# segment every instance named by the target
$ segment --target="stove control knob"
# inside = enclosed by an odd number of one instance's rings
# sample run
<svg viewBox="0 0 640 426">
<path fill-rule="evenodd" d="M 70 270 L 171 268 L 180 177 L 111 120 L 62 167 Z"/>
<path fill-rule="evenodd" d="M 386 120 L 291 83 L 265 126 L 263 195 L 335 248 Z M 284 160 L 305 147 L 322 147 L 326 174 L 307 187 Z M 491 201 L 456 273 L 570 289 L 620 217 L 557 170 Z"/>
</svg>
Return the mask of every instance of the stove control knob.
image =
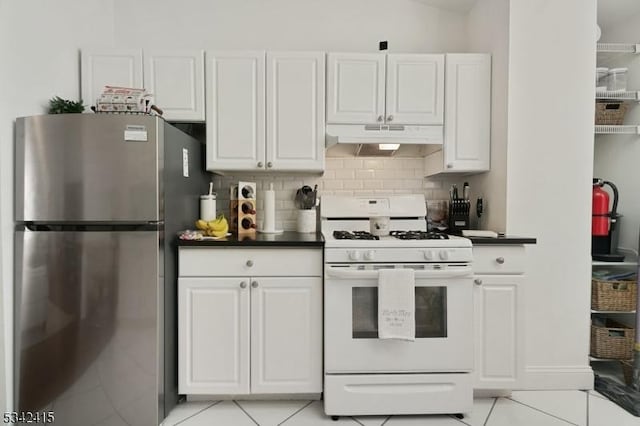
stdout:
<svg viewBox="0 0 640 426">
<path fill-rule="evenodd" d="M 354 250 L 349 252 L 349 258 L 352 260 L 359 260 L 361 259 L 361 255 L 360 251 L 356 250 Z"/>
<path fill-rule="evenodd" d="M 364 258 L 367 260 L 373 260 L 375 256 L 375 251 L 371 250 L 369 250 L 364 253 Z"/>
<path fill-rule="evenodd" d="M 424 258 L 427 260 L 433 260 L 434 256 L 434 255 L 433 251 L 429 250 L 426 250 L 424 253 Z"/>
<path fill-rule="evenodd" d="M 449 256 L 449 255 L 448 251 L 444 250 L 439 252 L 439 258 L 442 260 L 448 260 Z"/>
</svg>

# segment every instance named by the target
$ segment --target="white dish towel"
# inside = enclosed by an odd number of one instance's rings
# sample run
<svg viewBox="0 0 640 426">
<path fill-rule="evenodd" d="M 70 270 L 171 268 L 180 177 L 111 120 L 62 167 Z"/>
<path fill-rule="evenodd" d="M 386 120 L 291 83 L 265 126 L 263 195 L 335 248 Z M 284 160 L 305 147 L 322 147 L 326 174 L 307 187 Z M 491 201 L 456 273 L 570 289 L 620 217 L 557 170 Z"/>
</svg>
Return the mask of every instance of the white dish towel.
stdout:
<svg viewBox="0 0 640 426">
<path fill-rule="evenodd" d="M 415 341 L 415 277 L 413 269 L 406 269 L 383 269 L 379 270 L 378 283 L 378 337 L 381 339 L 397 339 L 411 341 Z"/>
</svg>

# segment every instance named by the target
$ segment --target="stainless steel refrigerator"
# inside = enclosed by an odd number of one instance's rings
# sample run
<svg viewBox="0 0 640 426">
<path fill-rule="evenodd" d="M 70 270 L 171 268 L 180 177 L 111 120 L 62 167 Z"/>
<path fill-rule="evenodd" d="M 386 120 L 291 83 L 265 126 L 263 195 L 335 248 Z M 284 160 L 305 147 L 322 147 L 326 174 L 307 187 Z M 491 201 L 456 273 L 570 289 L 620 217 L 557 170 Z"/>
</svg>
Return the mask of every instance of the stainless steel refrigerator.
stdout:
<svg viewBox="0 0 640 426">
<path fill-rule="evenodd" d="M 176 312 L 177 258 L 176 233 L 191 226 L 198 215 L 198 195 L 206 190 L 208 179 L 204 170 L 202 144 L 157 117 L 130 115 L 89 114 L 27 116 L 16 120 L 15 173 L 15 282 L 14 372 L 16 408 L 20 411 L 53 410 L 57 425 L 121 424 L 147 426 L 159 424 L 177 402 L 177 316 Z"/>
</svg>

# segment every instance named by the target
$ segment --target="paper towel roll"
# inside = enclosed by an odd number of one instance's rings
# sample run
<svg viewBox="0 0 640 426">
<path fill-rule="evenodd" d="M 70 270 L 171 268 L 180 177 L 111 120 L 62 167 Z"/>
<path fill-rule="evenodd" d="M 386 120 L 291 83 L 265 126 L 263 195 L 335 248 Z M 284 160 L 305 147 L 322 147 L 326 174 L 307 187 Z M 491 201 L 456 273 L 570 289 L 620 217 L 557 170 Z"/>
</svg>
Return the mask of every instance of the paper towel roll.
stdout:
<svg viewBox="0 0 640 426">
<path fill-rule="evenodd" d="M 275 193 L 274 189 L 264 190 L 264 201 L 263 224 L 263 230 L 267 232 L 271 232 L 275 231 Z"/>
</svg>

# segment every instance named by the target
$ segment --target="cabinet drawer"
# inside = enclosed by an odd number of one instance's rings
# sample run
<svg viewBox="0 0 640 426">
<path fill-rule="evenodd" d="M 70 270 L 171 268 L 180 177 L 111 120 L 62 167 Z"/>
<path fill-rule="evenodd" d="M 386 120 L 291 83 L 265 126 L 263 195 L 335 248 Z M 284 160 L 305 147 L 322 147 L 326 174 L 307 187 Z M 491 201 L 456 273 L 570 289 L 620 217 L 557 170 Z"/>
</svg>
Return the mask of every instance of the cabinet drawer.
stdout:
<svg viewBox="0 0 640 426">
<path fill-rule="evenodd" d="M 524 246 L 485 246 L 481 247 L 477 246 L 473 248 L 473 269 L 475 274 L 521 274 L 525 272 L 525 250 Z"/>
<path fill-rule="evenodd" d="M 179 251 L 179 273 L 180 277 L 195 276 L 322 276 L 322 251 L 317 249 L 302 249 L 294 247 L 289 248 L 267 249 L 244 248 L 234 249 L 227 248 L 181 247 Z"/>
</svg>

